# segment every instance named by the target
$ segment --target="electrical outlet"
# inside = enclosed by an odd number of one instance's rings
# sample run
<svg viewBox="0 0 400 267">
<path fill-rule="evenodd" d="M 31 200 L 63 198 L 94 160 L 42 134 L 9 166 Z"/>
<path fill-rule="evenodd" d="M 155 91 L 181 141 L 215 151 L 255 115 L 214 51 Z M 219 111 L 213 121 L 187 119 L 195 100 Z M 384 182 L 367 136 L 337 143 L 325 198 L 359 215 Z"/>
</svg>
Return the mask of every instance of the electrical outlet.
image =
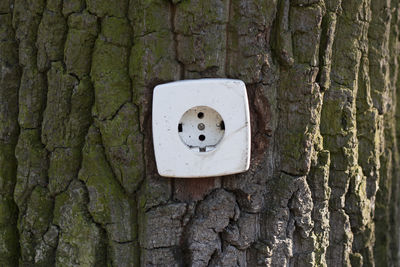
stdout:
<svg viewBox="0 0 400 267">
<path fill-rule="evenodd" d="M 225 132 L 225 127 L 224 122 L 220 114 L 212 108 L 205 106 L 197 106 L 186 111 L 183 115 L 178 125 L 178 132 L 182 142 L 194 151 L 207 152 L 214 150 L 223 137 Z"/>
<path fill-rule="evenodd" d="M 205 177 L 226 175 L 248 171 L 250 160 L 250 119 L 246 88 L 242 81 L 230 79 L 200 79 L 174 82 L 159 85 L 155 87 L 153 95 L 153 109 L 152 113 L 153 139 L 156 162 L 158 171 L 161 176 L 172 177 Z"/>
</svg>

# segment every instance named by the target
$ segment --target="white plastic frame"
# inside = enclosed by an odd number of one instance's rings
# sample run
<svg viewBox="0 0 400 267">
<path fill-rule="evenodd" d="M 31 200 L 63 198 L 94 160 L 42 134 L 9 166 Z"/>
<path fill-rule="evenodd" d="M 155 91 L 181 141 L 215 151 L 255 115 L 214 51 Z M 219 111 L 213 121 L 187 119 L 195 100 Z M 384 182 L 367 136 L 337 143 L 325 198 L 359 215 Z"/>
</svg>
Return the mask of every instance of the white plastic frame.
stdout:
<svg viewBox="0 0 400 267">
<path fill-rule="evenodd" d="M 189 178 L 219 176 L 243 172 L 248 170 L 250 163 L 251 136 L 250 131 L 250 118 L 246 87 L 242 81 L 231 79 L 201 79 L 197 80 L 187 80 L 168 83 L 159 85 L 154 88 L 152 118 L 154 152 L 158 171 L 161 176 Z M 225 124 L 225 134 L 214 150 L 207 152 L 193 151 L 181 141 L 178 132 L 178 125 L 182 116 L 186 111 L 196 106 L 207 106 L 217 111 L 223 119 Z"/>
</svg>

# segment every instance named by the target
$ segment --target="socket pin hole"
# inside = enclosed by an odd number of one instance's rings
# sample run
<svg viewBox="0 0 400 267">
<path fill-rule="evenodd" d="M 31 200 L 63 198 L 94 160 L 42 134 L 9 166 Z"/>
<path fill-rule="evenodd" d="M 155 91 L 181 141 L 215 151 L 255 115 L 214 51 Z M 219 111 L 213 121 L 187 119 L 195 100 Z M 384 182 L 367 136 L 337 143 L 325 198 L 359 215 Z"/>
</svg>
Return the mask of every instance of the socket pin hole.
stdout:
<svg viewBox="0 0 400 267">
<path fill-rule="evenodd" d="M 224 121 L 221 121 L 220 124 L 220 128 L 221 130 L 225 130 L 225 126 Z"/>
<path fill-rule="evenodd" d="M 182 123 L 179 123 L 178 126 L 178 132 L 182 132 Z"/>
<path fill-rule="evenodd" d="M 205 140 L 205 136 L 203 135 L 199 135 L 199 139 L 200 141 L 204 141 Z"/>
<path fill-rule="evenodd" d="M 197 115 L 199 119 L 202 119 L 204 117 L 204 113 L 203 112 L 199 112 Z"/>
</svg>

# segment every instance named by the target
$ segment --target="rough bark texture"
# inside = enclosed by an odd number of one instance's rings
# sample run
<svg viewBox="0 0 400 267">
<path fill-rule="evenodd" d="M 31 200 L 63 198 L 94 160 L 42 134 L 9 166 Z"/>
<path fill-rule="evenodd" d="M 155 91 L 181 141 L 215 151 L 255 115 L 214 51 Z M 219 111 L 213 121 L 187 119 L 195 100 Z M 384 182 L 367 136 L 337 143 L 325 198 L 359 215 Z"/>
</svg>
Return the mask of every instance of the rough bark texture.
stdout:
<svg viewBox="0 0 400 267">
<path fill-rule="evenodd" d="M 400 183 L 398 142 L 400 135 L 399 74 L 400 0 L 104 0 L 0 0 L 0 266 L 380 266 L 400 266 Z M 251 169 L 244 174 L 201 180 L 166 179 L 157 175 L 152 146 L 151 123 L 152 91 L 155 85 L 176 80 L 205 77 L 225 77 L 241 79 L 246 83 L 251 107 L 252 145 Z"/>
</svg>

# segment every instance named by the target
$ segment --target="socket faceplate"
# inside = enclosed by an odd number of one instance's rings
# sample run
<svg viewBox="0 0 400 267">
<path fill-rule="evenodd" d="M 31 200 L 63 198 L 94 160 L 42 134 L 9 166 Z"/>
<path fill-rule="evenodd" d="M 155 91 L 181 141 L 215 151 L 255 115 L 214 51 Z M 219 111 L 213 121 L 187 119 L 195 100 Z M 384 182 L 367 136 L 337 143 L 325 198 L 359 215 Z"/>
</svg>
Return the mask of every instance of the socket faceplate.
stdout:
<svg viewBox="0 0 400 267">
<path fill-rule="evenodd" d="M 153 141 L 157 168 L 160 175 L 168 177 L 185 177 L 189 178 L 219 176 L 243 172 L 248 170 L 250 162 L 250 119 L 246 88 L 242 81 L 230 79 L 200 79 L 198 80 L 187 80 L 162 84 L 155 87 L 153 94 L 153 108 L 152 113 Z"/>
</svg>

